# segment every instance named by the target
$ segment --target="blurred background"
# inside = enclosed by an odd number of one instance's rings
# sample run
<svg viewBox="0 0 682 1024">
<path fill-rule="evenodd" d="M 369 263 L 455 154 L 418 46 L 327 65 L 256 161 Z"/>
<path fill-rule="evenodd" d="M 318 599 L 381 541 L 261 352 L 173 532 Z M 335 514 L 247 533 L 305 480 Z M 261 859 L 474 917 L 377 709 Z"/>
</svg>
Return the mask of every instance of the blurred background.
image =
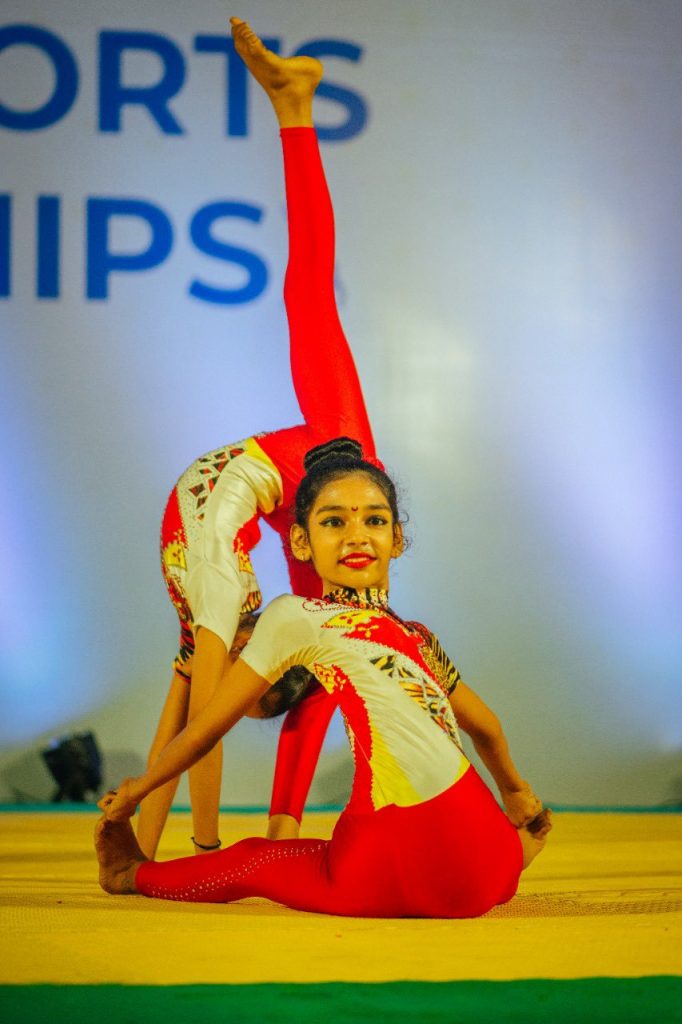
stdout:
<svg viewBox="0 0 682 1024">
<path fill-rule="evenodd" d="M 281 161 L 276 123 L 265 98 L 246 79 L 230 48 L 226 18 L 239 13 L 286 56 L 302 50 L 322 56 L 327 71 L 315 110 L 337 221 L 337 295 L 363 384 L 379 452 L 401 487 L 412 545 L 393 575 L 392 605 L 435 629 L 468 683 L 500 714 L 520 769 L 549 802 L 567 805 L 662 805 L 682 802 L 680 426 L 682 287 L 682 8 L 676 0 L 270 0 L 228 9 L 222 2 L 55 0 L 48 6 L 3 0 L 0 10 L 0 525 L 3 577 L 0 595 L 0 802 L 49 800 L 55 786 L 39 754 L 52 738 L 93 729 L 103 753 L 105 784 L 141 770 L 171 674 L 178 627 L 159 570 L 158 529 L 167 494 L 184 468 L 206 450 L 301 419 L 290 382 L 282 286 L 287 246 Z M 261 805 L 268 801 L 279 724 L 244 721 L 226 741 L 224 804 Z M 343 728 L 333 721 L 310 798 L 318 804 L 344 801 L 351 772 Z M 288 588 L 281 551 L 267 527 L 254 561 L 267 600 Z"/>
</svg>

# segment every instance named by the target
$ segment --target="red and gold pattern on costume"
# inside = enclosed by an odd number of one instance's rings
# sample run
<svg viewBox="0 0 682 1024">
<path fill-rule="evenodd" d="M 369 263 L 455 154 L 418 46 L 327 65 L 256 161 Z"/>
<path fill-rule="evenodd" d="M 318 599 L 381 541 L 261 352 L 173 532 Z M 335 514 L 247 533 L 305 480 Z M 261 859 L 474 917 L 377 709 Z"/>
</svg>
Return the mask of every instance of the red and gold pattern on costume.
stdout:
<svg viewBox="0 0 682 1024">
<path fill-rule="evenodd" d="M 304 664 L 338 705 L 345 720 L 357 769 L 349 808 L 356 812 L 376 811 L 389 805 L 411 806 L 435 796 L 460 778 L 469 764 L 461 749 L 455 716 L 443 681 L 433 674 L 422 653 L 427 642 L 425 633 L 400 619 L 388 608 L 386 595 L 374 590 L 359 592 L 342 588 L 315 600 L 282 595 L 267 607 L 241 657 L 260 675 L 273 682 L 292 664 Z"/>
<path fill-rule="evenodd" d="M 184 676 L 184 667 L 191 657 L 194 649 L 194 640 L 192 626 L 192 614 L 184 592 L 183 580 L 186 573 L 186 557 L 187 541 L 178 501 L 177 488 L 174 488 L 169 497 L 161 524 L 161 565 L 163 575 L 170 598 L 177 612 L 180 623 L 180 637 L 179 650 L 174 663 L 174 669 Z"/>
<path fill-rule="evenodd" d="M 162 571 L 169 595 L 180 619 L 180 637 L 179 650 L 174 663 L 174 670 L 187 678 L 191 674 L 190 661 L 194 651 L 194 617 L 187 593 L 187 577 L 190 547 L 198 548 L 201 543 L 209 500 L 213 496 L 225 470 L 236 459 L 247 456 L 266 466 L 271 462 L 259 447 L 254 437 L 244 441 L 219 448 L 200 457 L 181 476 L 168 499 L 161 526 L 161 557 Z M 225 538 L 236 558 L 241 581 L 241 596 L 240 615 L 257 610 L 261 606 L 262 598 L 249 553 L 261 538 L 257 513 L 237 529 L 232 540 Z"/>
<path fill-rule="evenodd" d="M 389 609 L 387 592 L 373 588 L 358 592 L 345 588 L 340 588 L 326 595 L 323 600 L 328 603 L 351 601 L 357 606 L 346 608 L 325 622 L 324 629 L 341 629 L 345 638 L 351 640 L 364 640 L 394 649 L 391 654 L 382 654 L 368 660 L 390 678 L 398 680 L 403 690 L 425 710 L 460 748 L 461 741 L 449 703 L 449 698 L 461 677 L 433 633 L 420 623 L 403 621 Z M 421 672 L 414 670 L 410 663 L 419 667 Z"/>
<path fill-rule="evenodd" d="M 245 451 L 244 445 L 238 444 L 231 446 L 226 446 L 200 457 L 195 464 L 198 472 L 204 479 L 188 489 L 196 501 L 196 521 L 202 521 L 204 517 L 203 507 L 211 494 L 223 470 L 231 460 Z"/>
<path fill-rule="evenodd" d="M 258 542 L 261 536 L 257 518 L 256 516 L 236 534 L 234 542 L 234 550 L 237 556 L 240 572 L 252 576 L 254 583 L 241 607 L 241 615 L 257 610 L 262 605 L 262 595 L 257 583 L 255 572 L 250 557 L 250 552 Z"/>
</svg>

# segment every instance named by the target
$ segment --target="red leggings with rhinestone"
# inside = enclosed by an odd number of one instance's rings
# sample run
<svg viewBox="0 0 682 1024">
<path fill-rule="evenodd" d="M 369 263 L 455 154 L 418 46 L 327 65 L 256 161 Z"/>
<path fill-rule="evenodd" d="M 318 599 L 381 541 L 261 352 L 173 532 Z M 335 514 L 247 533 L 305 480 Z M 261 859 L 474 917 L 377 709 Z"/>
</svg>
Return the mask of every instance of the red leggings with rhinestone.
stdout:
<svg viewBox="0 0 682 1024">
<path fill-rule="evenodd" d="M 522 851 L 518 835 L 472 766 L 455 785 L 434 799 L 405 809 L 392 805 L 370 814 L 342 813 L 330 841 L 310 839 L 275 841 L 257 838 L 247 839 L 216 853 L 161 863 L 145 862 L 136 873 L 136 889 L 145 896 L 181 901 L 224 903 L 248 897 L 265 897 L 294 909 L 348 916 L 454 918 L 476 917 L 514 896 L 522 866 Z"/>
</svg>

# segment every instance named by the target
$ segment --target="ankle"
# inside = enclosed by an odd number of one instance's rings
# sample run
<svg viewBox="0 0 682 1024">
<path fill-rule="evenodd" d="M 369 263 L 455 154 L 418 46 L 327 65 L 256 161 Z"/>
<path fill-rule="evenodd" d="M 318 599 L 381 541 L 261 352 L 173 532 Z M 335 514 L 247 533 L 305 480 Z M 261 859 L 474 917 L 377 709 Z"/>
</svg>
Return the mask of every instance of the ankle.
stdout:
<svg viewBox="0 0 682 1024">
<path fill-rule="evenodd" d="M 203 853 L 214 852 L 221 848 L 222 843 L 218 837 L 215 841 L 208 842 L 198 841 L 193 835 L 191 839 L 195 849 L 195 853 Z"/>
<path fill-rule="evenodd" d="M 312 97 L 299 98 L 291 97 L 271 97 L 275 114 L 277 118 L 280 128 L 303 127 L 313 127 Z"/>
</svg>

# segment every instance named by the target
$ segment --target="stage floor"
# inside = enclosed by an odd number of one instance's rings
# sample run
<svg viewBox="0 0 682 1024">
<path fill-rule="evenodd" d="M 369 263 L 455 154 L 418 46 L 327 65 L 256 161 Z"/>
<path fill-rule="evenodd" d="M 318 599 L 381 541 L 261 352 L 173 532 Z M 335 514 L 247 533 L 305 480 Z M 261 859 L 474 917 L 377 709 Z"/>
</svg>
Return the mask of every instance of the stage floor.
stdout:
<svg viewBox="0 0 682 1024">
<path fill-rule="evenodd" d="M 679 975 L 682 964 L 682 817 L 676 814 L 616 813 L 558 813 L 548 847 L 522 878 L 519 893 L 511 903 L 473 921 L 348 919 L 296 912 L 259 899 L 224 905 L 177 904 L 138 897 L 111 897 L 99 890 L 91 836 L 96 818 L 92 812 L 13 812 L 0 815 L 2 938 L 0 981 L 3 985 L 235 986 L 268 983 L 399 982 L 527 981 L 531 979 L 637 979 Z M 173 813 L 159 859 L 187 854 L 191 829 L 187 813 Z M 260 815 L 223 814 L 222 835 L 225 844 L 264 831 L 265 817 Z M 329 836 L 336 815 L 309 813 L 305 820 L 305 835 Z M 425 870 L 447 871 L 447 851 L 438 850 Z"/>
</svg>

